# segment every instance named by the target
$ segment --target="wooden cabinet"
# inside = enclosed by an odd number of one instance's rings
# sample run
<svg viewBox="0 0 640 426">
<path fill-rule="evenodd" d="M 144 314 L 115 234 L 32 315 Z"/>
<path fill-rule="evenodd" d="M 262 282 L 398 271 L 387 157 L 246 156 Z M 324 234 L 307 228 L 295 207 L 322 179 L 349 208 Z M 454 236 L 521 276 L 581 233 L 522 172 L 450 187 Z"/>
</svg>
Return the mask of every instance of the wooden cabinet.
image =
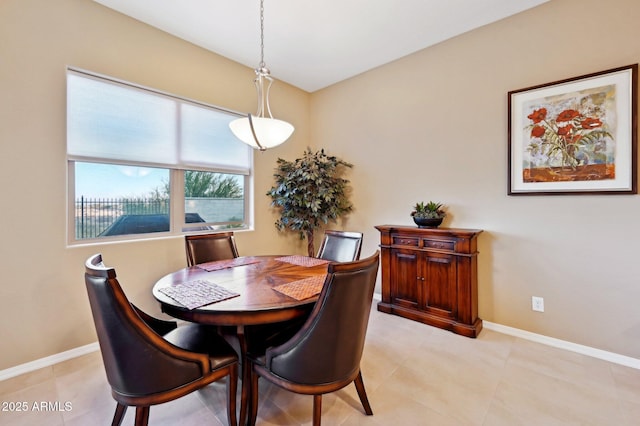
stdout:
<svg viewBox="0 0 640 426">
<path fill-rule="evenodd" d="M 482 321 L 477 315 L 477 237 L 483 231 L 472 229 L 438 228 L 424 228 L 383 225 L 375 227 L 381 234 L 382 301 L 378 303 L 378 310 L 407 318 L 452 331 L 468 337 L 477 337 L 482 328 Z"/>
</svg>

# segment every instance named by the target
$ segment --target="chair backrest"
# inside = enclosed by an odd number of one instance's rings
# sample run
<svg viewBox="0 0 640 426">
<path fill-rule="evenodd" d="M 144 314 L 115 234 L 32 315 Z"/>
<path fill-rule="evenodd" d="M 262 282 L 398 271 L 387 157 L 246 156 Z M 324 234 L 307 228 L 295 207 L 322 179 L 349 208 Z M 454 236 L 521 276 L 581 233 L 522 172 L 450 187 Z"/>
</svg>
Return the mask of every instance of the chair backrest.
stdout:
<svg viewBox="0 0 640 426">
<path fill-rule="evenodd" d="M 192 266 L 203 263 L 220 260 L 232 259 L 238 257 L 238 253 L 233 232 L 221 232 L 223 233 L 185 235 L 185 239 L 187 262 L 188 266 Z"/>
<path fill-rule="evenodd" d="M 126 297 L 117 279 L 115 269 L 104 266 L 100 253 L 90 257 L 85 264 L 85 282 L 108 381 L 115 394 L 133 397 L 147 395 L 174 388 L 203 376 L 202 365 L 196 362 L 176 358 L 171 352 L 171 345 L 149 327 L 138 315 Z"/>
<path fill-rule="evenodd" d="M 318 300 L 311 314 L 301 329 L 289 340 L 281 345 L 268 349 L 266 353 L 266 365 L 271 371 L 284 379 L 295 383 L 313 385 L 333 383 L 354 378 L 358 371 L 363 350 L 379 263 L 379 251 L 364 260 L 347 263 L 330 263 L 328 270 L 328 274 Z"/>
<path fill-rule="evenodd" d="M 325 230 L 324 237 L 317 255 L 318 259 L 319 258 L 336 262 L 349 262 L 358 260 L 360 256 L 363 234 L 358 232 L 352 232 L 329 230 Z"/>
</svg>

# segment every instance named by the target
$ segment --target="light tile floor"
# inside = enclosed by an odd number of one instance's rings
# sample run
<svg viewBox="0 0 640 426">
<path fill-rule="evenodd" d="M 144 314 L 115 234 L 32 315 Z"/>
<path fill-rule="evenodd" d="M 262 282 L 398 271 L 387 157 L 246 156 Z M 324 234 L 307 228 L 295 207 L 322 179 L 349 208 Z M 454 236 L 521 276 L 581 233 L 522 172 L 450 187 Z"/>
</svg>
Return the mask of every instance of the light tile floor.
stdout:
<svg viewBox="0 0 640 426">
<path fill-rule="evenodd" d="M 571 352 L 542 345 L 485 329 L 476 340 L 404 319 L 378 312 L 373 306 L 362 366 L 364 380 L 374 415 L 365 417 L 353 385 L 323 397 L 323 425 L 509 425 L 640 425 L 640 371 Z M 105 376 L 99 352 L 90 354 L 27 374 L 0 382 L 1 402 L 0 425 L 110 425 L 115 406 Z M 151 408 L 150 425 L 226 425 L 224 383 L 216 383 L 203 390 L 176 401 Z M 260 399 L 258 425 L 307 425 L 311 423 L 312 397 L 290 394 L 260 380 Z M 4 411 L 12 403 L 26 402 L 26 412 Z M 129 409 L 123 424 L 132 426 L 134 409 Z M 39 411 L 40 402 L 53 403 Z"/>
</svg>

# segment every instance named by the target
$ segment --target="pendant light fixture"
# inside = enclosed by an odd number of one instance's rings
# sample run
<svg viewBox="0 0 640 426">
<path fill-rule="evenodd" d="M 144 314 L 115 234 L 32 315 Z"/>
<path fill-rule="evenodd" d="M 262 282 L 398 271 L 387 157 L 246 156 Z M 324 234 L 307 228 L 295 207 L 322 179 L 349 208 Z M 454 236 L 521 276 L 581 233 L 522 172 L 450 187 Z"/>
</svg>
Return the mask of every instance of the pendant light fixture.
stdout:
<svg viewBox="0 0 640 426">
<path fill-rule="evenodd" d="M 266 66 L 264 59 L 264 0 L 260 0 L 260 22 L 261 44 L 261 60 L 258 66 L 255 70 L 256 76 L 254 83 L 256 87 L 258 98 L 257 114 L 253 117 L 250 113 L 245 117 L 234 120 L 228 124 L 233 134 L 245 143 L 256 149 L 263 151 L 267 149 L 281 144 L 287 140 L 293 132 L 294 128 L 290 123 L 273 118 L 270 108 L 269 101 L 269 94 L 273 79 L 270 75 L 270 71 Z"/>
</svg>

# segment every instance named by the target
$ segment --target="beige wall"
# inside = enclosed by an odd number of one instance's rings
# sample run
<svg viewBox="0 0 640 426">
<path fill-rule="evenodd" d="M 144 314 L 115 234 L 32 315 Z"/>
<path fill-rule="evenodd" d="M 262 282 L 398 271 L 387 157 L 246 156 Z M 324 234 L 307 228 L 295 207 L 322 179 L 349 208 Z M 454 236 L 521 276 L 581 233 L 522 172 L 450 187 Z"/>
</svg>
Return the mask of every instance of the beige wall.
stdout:
<svg viewBox="0 0 640 426">
<path fill-rule="evenodd" d="M 409 213 L 414 202 L 433 200 L 445 202 L 451 213 L 444 226 L 485 229 L 479 240 L 479 315 L 486 320 L 640 359 L 640 263 L 638 259 L 640 196 L 507 196 L 507 91 L 640 62 L 640 34 L 637 23 L 640 13 L 638 0 L 554 0 L 539 7 L 463 35 L 313 94 L 311 108 L 313 142 L 354 163 L 353 176 L 355 212 L 350 221 L 366 231 L 363 254 L 375 250 L 378 234 L 373 226 L 386 223 L 412 225 Z M 545 314 L 531 311 L 532 295 L 545 297 Z"/>
<path fill-rule="evenodd" d="M 124 288 L 135 302 L 156 314 L 158 309 L 149 292 L 150 286 L 161 276 L 186 264 L 182 237 L 118 244 L 68 248 L 66 244 L 66 190 L 65 69 L 70 65 L 239 111 L 254 111 L 256 99 L 253 70 L 189 44 L 88 0 L 1 0 L 0 5 L 0 174 L 2 178 L 1 236 L 0 333 L 3 339 L 0 351 L 0 370 L 87 344 L 96 340 L 83 281 L 83 262 L 91 253 L 102 252 L 107 263 L 115 266 Z M 269 211 L 269 200 L 264 194 L 271 187 L 276 157 L 295 158 L 309 143 L 309 94 L 277 81 L 272 90 L 272 109 L 280 117 L 296 124 L 296 130 L 290 142 L 274 150 L 255 154 L 256 231 L 239 233 L 237 238 L 240 254 L 251 254 L 304 252 L 296 236 L 287 237 L 278 233 L 273 224 L 276 218 Z"/>
<path fill-rule="evenodd" d="M 276 157 L 294 159 L 309 143 L 355 164 L 351 174 L 355 211 L 343 227 L 365 231 L 364 256 L 377 248 L 378 235 L 373 226 L 384 223 L 411 224 L 408 214 L 414 202 L 431 199 L 446 202 L 451 214 L 444 225 L 486 229 L 480 240 L 480 316 L 486 320 L 640 359 L 640 262 L 635 261 L 639 229 L 635 220 L 640 210 L 640 196 L 510 197 L 506 196 L 506 91 L 639 62 L 640 40 L 635 20 L 640 16 L 640 4 L 634 0 L 553 0 L 543 6 L 469 33 L 311 95 L 279 82 L 271 93 L 275 114 L 297 125 L 293 140 L 274 150 L 256 154 L 256 230 L 237 235 L 241 254 L 305 252 L 295 237 L 276 233 L 265 193 L 271 184 Z M 253 71 L 86 0 L 1 0 L 0 5 L 0 174 L 3 184 L 0 301 L 1 329 L 0 370 L 96 341 L 81 274 L 84 258 L 100 250 L 109 264 L 116 265 L 125 290 L 136 303 L 157 314 L 157 308 L 148 291 L 155 279 L 185 264 L 182 238 L 72 248 L 66 247 L 65 66 L 75 66 L 240 111 L 254 109 Z M 545 297 L 546 313 L 533 313 L 530 308 L 531 295 Z"/>
</svg>

